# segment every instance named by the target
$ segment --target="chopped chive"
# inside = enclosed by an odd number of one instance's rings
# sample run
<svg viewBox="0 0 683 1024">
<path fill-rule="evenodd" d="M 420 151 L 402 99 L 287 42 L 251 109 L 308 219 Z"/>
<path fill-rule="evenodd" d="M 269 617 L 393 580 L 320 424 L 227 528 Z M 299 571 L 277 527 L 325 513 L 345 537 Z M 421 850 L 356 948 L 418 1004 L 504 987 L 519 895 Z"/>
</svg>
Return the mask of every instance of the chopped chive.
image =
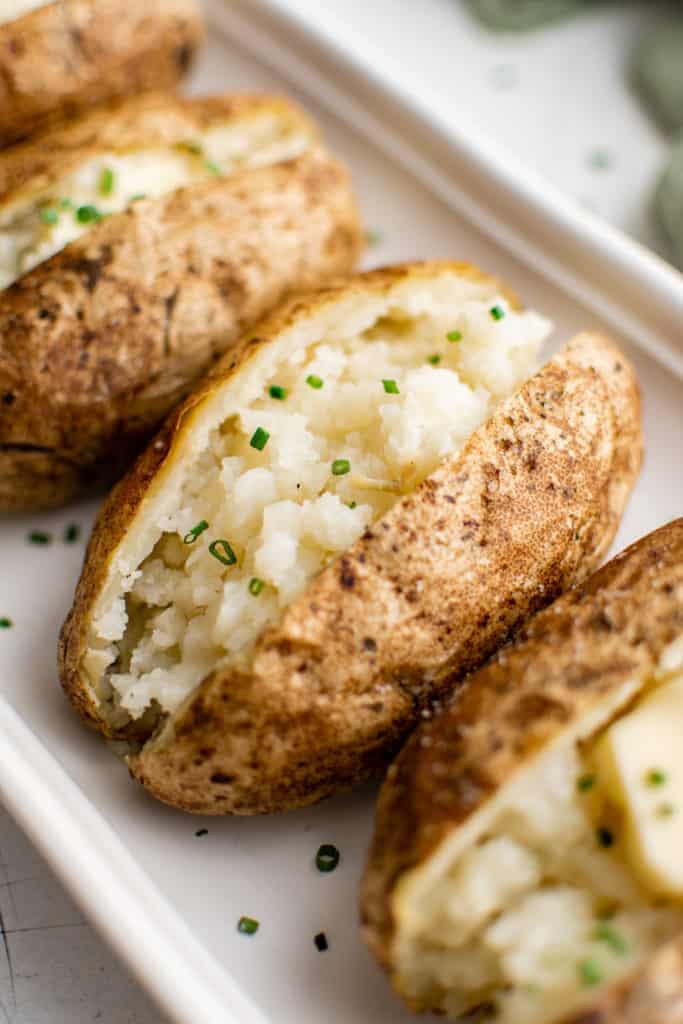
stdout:
<svg viewBox="0 0 683 1024">
<path fill-rule="evenodd" d="M 258 931 L 259 925 L 258 921 L 249 917 L 243 916 L 238 920 L 237 929 L 241 934 L 252 935 Z"/>
<path fill-rule="evenodd" d="M 186 544 L 193 544 L 203 532 L 209 528 L 209 524 L 206 520 L 202 519 L 189 531 L 184 536 L 182 541 Z"/>
<path fill-rule="evenodd" d="M 321 932 L 314 936 L 314 942 L 316 949 L 320 952 L 327 951 L 329 947 L 328 941 L 324 932 Z"/>
<path fill-rule="evenodd" d="M 59 220 L 59 211 L 53 207 L 48 206 L 41 208 L 39 216 L 41 221 L 43 224 L 52 226 L 58 224 Z"/>
<path fill-rule="evenodd" d="M 381 236 L 379 232 L 375 230 L 368 230 L 365 237 L 366 239 L 366 244 L 371 247 L 378 245 L 381 241 Z"/>
<path fill-rule="evenodd" d="M 90 223 L 99 221 L 101 219 L 101 215 L 98 209 L 94 205 L 89 204 L 77 207 L 76 214 L 76 218 L 80 224 Z"/>
<path fill-rule="evenodd" d="M 442 356 L 438 353 L 432 355 L 428 357 L 427 361 L 432 365 L 436 366 L 441 362 Z"/>
<path fill-rule="evenodd" d="M 667 777 L 665 773 L 658 769 L 653 769 L 646 773 L 645 780 L 646 784 L 651 787 L 658 787 L 666 783 Z"/>
<path fill-rule="evenodd" d="M 78 524 L 72 523 L 65 528 L 63 536 L 64 542 L 70 544 L 77 542 L 80 536 L 80 527 Z"/>
<path fill-rule="evenodd" d="M 248 589 L 250 593 L 254 596 L 258 596 L 264 588 L 265 584 L 263 580 L 253 577 L 250 581 L 248 585 Z"/>
<path fill-rule="evenodd" d="M 109 196 L 114 192 L 115 178 L 114 171 L 110 168 L 104 168 L 101 173 L 99 181 L 99 191 L 102 196 Z"/>
<path fill-rule="evenodd" d="M 599 964 L 594 960 L 588 959 L 578 963 L 578 972 L 581 982 L 584 987 L 593 987 L 601 983 L 603 979 L 603 973 Z"/>
<path fill-rule="evenodd" d="M 205 166 L 206 170 L 211 174 L 215 176 L 223 176 L 223 171 L 221 167 L 215 162 L 211 160 L 205 160 Z"/>
<path fill-rule="evenodd" d="M 212 556 L 225 565 L 231 566 L 237 563 L 237 558 L 231 546 L 227 540 L 220 538 L 209 544 L 209 551 Z"/>
<path fill-rule="evenodd" d="M 606 943 L 614 952 L 620 955 L 625 955 L 628 951 L 628 944 L 624 938 L 617 931 L 607 924 L 603 923 L 596 927 L 594 934 L 595 940 Z"/>
<path fill-rule="evenodd" d="M 666 802 L 659 805 L 656 809 L 656 814 L 658 818 L 668 818 L 674 815 L 675 810 L 674 805 L 668 802 Z"/>
<path fill-rule="evenodd" d="M 269 393 L 270 397 L 276 400 L 285 400 L 287 396 L 287 389 L 279 385 L 271 385 L 269 389 Z"/>
<path fill-rule="evenodd" d="M 340 854 L 338 849 L 332 844 L 322 844 L 317 851 L 315 859 L 316 866 L 319 872 L 324 873 L 328 873 L 334 871 L 338 865 L 340 860 Z"/>
<path fill-rule="evenodd" d="M 608 848 L 614 845 L 615 838 L 613 833 L 608 827 L 601 826 L 596 831 L 596 837 L 599 844 L 604 848 Z"/>
<path fill-rule="evenodd" d="M 270 433 L 261 427 L 257 427 L 249 442 L 251 447 L 257 450 L 262 451 L 265 447 L 270 437 Z"/>
<path fill-rule="evenodd" d="M 7 617 L 0 617 L 0 629 L 7 629 L 11 628 L 13 624 L 11 619 Z"/>
<path fill-rule="evenodd" d="M 73 202 L 68 198 L 64 198 L 60 200 L 59 206 L 63 210 L 68 210 L 73 209 Z"/>
<path fill-rule="evenodd" d="M 502 320 L 505 316 L 505 310 L 499 305 L 494 305 L 490 310 L 490 316 L 496 321 Z"/>
<path fill-rule="evenodd" d="M 146 193 L 136 193 L 130 197 L 129 201 L 131 204 L 148 198 Z"/>
<path fill-rule="evenodd" d="M 390 394 L 400 394 L 399 388 L 396 381 L 392 379 L 383 379 L 382 382 L 385 393 Z"/>
<path fill-rule="evenodd" d="M 318 376 L 313 374 L 309 374 L 306 379 L 306 383 L 312 388 L 318 390 L 322 388 L 325 382 Z"/>
<path fill-rule="evenodd" d="M 609 151 L 603 148 L 599 148 L 591 151 L 588 157 L 588 162 L 593 169 L 600 170 L 605 170 L 609 168 L 612 162 L 612 157 Z"/>
<path fill-rule="evenodd" d="M 585 774 L 577 779 L 577 788 L 579 792 L 586 792 L 593 788 L 596 779 L 594 774 Z"/>
<path fill-rule="evenodd" d="M 346 503 L 349 508 L 353 510 L 357 507 L 357 501 L 353 500 Z"/>
<path fill-rule="evenodd" d="M 449 342 L 457 342 L 461 341 L 463 336 L 460 330 L 453 330 L 447 333 L 446 337 Z"/>
<path fill-rule="evenodd" d="M 204 828 L 201 828 L 195 832 L 195 837 L 202 837 L 206 835 L 208 835 L 208 829 Z"/>
<path fill-rule="evenodd" d="M 337 459 L 332 462 L 331 469 L 332 475 L 341 476 L 348 474 L 352 468 L 348 459 Z"/>
<path fill-rule="evenodd" d="M 35 545 L 42 546 L 49 545 L 52 541 L 52 535 L 43 531 L 31 531 L 27 536 L 28 542 Z"/>
<path fill-rule="evenodd" d="M 186 141 L 183 141 L 176 144 L 176 149 L 182 152 L 186 152 L 196 156 L 203 156 L 203 149 L 200 143 L 190 140 Z"/>
</svg>

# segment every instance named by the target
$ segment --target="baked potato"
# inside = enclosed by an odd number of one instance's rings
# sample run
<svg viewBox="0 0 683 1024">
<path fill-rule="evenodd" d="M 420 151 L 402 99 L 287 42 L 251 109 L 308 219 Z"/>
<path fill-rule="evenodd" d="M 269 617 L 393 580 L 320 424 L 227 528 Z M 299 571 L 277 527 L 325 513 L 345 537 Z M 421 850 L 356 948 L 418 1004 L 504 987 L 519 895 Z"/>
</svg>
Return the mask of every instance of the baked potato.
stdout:
<svg viewBox="0 0 683 1024">
<path fill-rule="evenodd" d="M 633 372 L 613 342 L 595 335 L 581 335 L 526 384 L 550 324 L 535 313 L 520 311 L 498 282 L 463 264 L 426 262 L 362 274 L 348 283 L 289 302 L 247 335 L 168 422 L 103 508 L 91 539 L 75 602 L 62 633 L 60 658 L 62 685 L 86 722 L 108 735 L 138 743 L 128 760 L 131 771 L 156 797 L 185 810 L 210 814 L 270 812 L 308 804 L 378 773 L 424 711 L 484 659 L 532 612 L 598 565 L 611 541 L 640 462 L 639 400 Z"/>
<path fill-rule="evenodd" d="M 197 0 L 148 0 L 134 5 L 127 0 L 4 0 L 0 5 L 0 147 L 29 135 L 54 119 L 69 115 L 97 103 L 151 89 L 172 88 L 187 69 L 205 31 Z"/>
<path fill-rule="evenodd" d="M 379 798 L 375 835 L 363 885 L 362 910 L 365 937 L 392 977 L 394 985 L 414 1009 L 435 1009 L 459 1020 L 511 1024 L 672 1024 L 683 1019 L 683 768 L 680 751 L 683 728 L 683 518 L 635 543 L 587 581 L 530 620 L 514 645 L 506 648 L 468 681 L 440 713 L 417 729 L 389 772 Z"/>
<path fill-rule="evenodd" d="M 0 155 L 0 453 L 0 511 L 13 511 L 55 506 L 120 476 L 169 410 L 183 397 L 211 362 L 290 291 L 316 287 L 352 270 L 362 247 L 362 232 L 349 174 L 320 147 L 314 124 L 285 100 L 264 96 L 228 96 L 193 100 L 152 93 L 140 98 L 101 108 Z"/>
</svg>

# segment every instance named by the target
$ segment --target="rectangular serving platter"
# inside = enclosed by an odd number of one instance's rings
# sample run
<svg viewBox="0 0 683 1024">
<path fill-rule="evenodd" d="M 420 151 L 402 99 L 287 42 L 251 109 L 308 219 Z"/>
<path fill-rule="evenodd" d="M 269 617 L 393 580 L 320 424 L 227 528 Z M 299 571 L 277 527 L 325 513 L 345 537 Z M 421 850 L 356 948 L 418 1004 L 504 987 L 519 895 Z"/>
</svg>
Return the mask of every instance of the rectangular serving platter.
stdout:
<svg viewBox="0 0 683 1024">
<path fill-rule="evenodd" d="M 14 627 L 0 638 L 0 797 L 98 928 L 170 1019 L 181 1024 L 294 1024 L 398 1024 L 412 1018 L 394 999 L 358 937 L 356 891 L 371 830 L 374 787 L 286 816 L 252 819 L 194 819 L 156 804 L 135 785 L 99 739 L 83 730 L 62 698 L 55 671 L 55 640 L 71 599 L 84 547 L 61 543 L 64 526 L 77 521 L 87 534 L 96 506 L 88 503 L 58 513 L 0 523 L 0 614 L 12 616 Z M 211 39 L 191 82 L 191 90 L 266 89 L 292 93 L 320 119 L 330 144 L 352 167 L 369 228 L 381 239 L 368 253 L 367 265 L 414 258 L 445 256 L 470 260 L 508 280 L 526 302 L 555 319 L 555 346 L 583 327 L 604 327 L 618 336 L 637 366 L 643 391 L 648 458 L 616 543 L 618 547 L 679 514 L 683 508 L 679 446 L 683 431 L 683 278 L 655 257 L 579 209 L 473 131 L 459 132 L 398 80 L 371 42 L 361 49 L 329 23 L 303 18 L 292 0 L 216 0 L 208 5 Z M 312 859 L 322 842 L 334 842 L 342 852 L 341 866 L 329 876 L 317 873 Z M 261 920 L 258 934 L 246 939 L 234 927 L 241 914 Z M 47 548 L 26 545 L 30 529 L 50 530 L 56 541 Z M 313 936 L 324 930 L 330 947 L 323 955 L 314 948 Z"/>
</svg>

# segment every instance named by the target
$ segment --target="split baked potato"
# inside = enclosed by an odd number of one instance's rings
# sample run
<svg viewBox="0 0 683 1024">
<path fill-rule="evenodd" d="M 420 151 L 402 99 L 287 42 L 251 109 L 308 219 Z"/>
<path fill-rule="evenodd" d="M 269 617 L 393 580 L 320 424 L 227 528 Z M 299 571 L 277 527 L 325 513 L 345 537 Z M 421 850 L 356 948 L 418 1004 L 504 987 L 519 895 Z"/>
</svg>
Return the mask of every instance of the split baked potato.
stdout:
<svg viewBox="0 0 683 1024">
<path fill-rule="evenodd" d="M 203 385 L 173 414 L 129 475 L 118 485 L 99 516 L 60 647 L 61 676 L 66 692 L 85 720 L 104 734 L 138 743 L 127 761 L 132 772 L 157 798 L 189 811 L 217 814 L 269 812 L 308 804 L 378 773 L 426 708 L 493 652 L 527 616 L 600 564 L 613 536 L 641 461 L 638 390 L 632 369 L 612 342 L 595 334 L 580 335 L 529 381 L 550 324 L 535 313 L 523 312 L 498 282 L 461 263 L 428 263 L 386 268 L 286 304 L 223 358 Z"/>
<path fill-rule="evenodd" d="M 683 732 L 683 519 L 679 519 L 630 547 L 583 584 L 531 619 L 514 645 L 501 650 L 492 662 L 471 677 L 443 711 L 417 729 L 389 772 L 380 795 L 374 839 L 363 886 L 362 911 L 365 938 L 413 1009 L 435 1009 L 461 1021 L 503 1024 L 666 1024 L 683 1019 L 683 762 L 680 751 Z"/>
<path fill-rule="evenodd" d="M 352 270 L 361 250 L 363 236 L 349 174 L 320 146 L 315 126 L 299 109 L 279 98 L 245 95 L 186 100 L 164 94 L 150 94 L 101 108 L 0 154 L 0 445 L 0 512 L 57 506 L 121 475 L 161 420 L 221 353 L 290 291 L 318 287 Z"/>
<path fill-rule="evenodd" d="M 0 7 L 0 147 L 27 136 L 51 121 L 107 100 L 158 88 L 172 88 L 187 69 L 204 33 L 198 0 L 144 0 L 138 3 L 121 0 L 2 0 Z"/>
</svg>

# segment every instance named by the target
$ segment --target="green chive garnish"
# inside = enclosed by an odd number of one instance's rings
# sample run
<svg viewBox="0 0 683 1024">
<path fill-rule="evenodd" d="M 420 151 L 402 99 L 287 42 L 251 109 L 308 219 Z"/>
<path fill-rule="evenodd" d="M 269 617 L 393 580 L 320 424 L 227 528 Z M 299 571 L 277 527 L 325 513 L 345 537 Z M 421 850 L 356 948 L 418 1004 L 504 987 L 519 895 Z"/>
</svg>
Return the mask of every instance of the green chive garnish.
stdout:
<svg viewBox="0 0 683 1024">
<path fill-rule="evenodd" d="M 262 451 L 265 447 L 270 437 L 269 432 L 259 426 L 252 436 L 249 443 L 252 448 Z"/>
<path fill-rule="evenodd" d="M 609 946 L 613 951 L 620 955 L 625 955 L 628 951 L 628 943 L 617 931 L 607 924 L 604 923 L 597 926 L 594 933 L 595 940 L 603 942 Z"/>
<path fill-rule="evenodd" d="M 357 502 L 353 500 L 346 503 L 349 508 L 353 510 L 357 507 Z"/>
<path fill-rule="evenodd" d="M 98 209 L 93 205 L 88 204 L 79 207 L 76 211 L 76 218 L 79 223 L 90 223 L 95 222 L 101 219 L 101 215 Z"/>
<path fill-rule="evenodd" d="M 0 617 L 0 629 L 7 629 L 11 628 L 13 624 L 11 619 L 7 617 Z"/>
<path fill-rule="evenodd" d="M 227 540 L 221 538 L 212 542 L 209 546 L 209 551 L 212 556 L 225 565 L 231 566 L 237 563 L 237 558 L 231 546 Z"/>
<path fill-rule="evenodd" d="M 338 459 L 333 461 L 331 468 L 332 475 L 341 476 L 348 474 L 350 472 L 351 466 L 349 460 L 345 459 Z"/>
<path fill-rule="evenodd" d="M 41 531 L 31 531 L 27 537 L 28 542 L 35 545 L 42 546 L 49 545 L 52 541 L 52 537 L 49 533 Z"/>
<path fill-rule="evenodd" d="M 59 215 L 58 210 L 53 207 L 43 207 L 40 211 L 40 219 L 43 224 L 52 226 L 57 224 L 59 221 Z"/>
<path fill-rule="evenodd" d="M 584 987 L 593 987 L 601 983 L 603 979 L 603 972 L 598 963 L 594 960 L 587 959 L 578 963 L 578 972 L 581 982 Z"/>
<path fill-rule="evenodd" d="M 498 321 L 502 320 L 505 316 L 505 310 L 499 305 L 495 305 L 489 311 L 491 316 L 494 320 Z"/>
<path fill-rule="evenodd" d="M 264 581 L 258 578 L 254 577 L 250 581 L 248 585 L 248 589 L 250 593 L 254 596 L 258 596 L 261 592 L 265 585 Z"/>
<path fill-rule="evenodd" d="M 193 544 L 203 532 L 209 528 L 209 525 L 207 521 L 203 519 L 196 524 L 193 528 L 184 535 L 183 540 L 185 544 Z"/>
<path fill-rule="evenodd" d="M 646 774 L 645 781 L 648 786 L 653 787 L 658 787 L 666 783 L 667 777 L 665 773 L 658 769 L 652 769 Z"/>
<path fill-rule="evenodd" d="M 205 166 L 206 170 L 211 174 L 215 176 L 223 176 L 223 171 L 221 167 L 215 162 L 210 160 L 205 160 Z"/>
<path fill-rule="evenodd" d="M 458 342 L 462 340 L 463 334 L 458 330 L 453 330 L 447 333 L 446 337 L 449 342 Z"/>
<path fill-rule="evenodd" d="M 285 400 L 287 396 L 287 389 L 281 386 L 277 385 L 271 385 L 269 389 L 269 393 L 270 397 L 276 400 Z"/>
<path fill-rule="evenodd" d="M 131 196 L 129 201 L 131 204 L 148 198 L 146 193 L 138 193 Z"/>
<path fill-rule="evenodd" d="M 439 354 L 434 354 L 429 356 L 427 360 L 430 364 L 436 366 L 441 362 L 442 356 Z"/>
<path fill-rule="evenodd" d="M 109 196 L 114 192 L 115 178 L 114 171 L 110 168 L 104 168 L 101 173 L 99 181 L 99 191 L 102 196 Z"/>
<path fill-rule="evenodd" d="M 602 826 L 596 830 L 596 837 L 599 844 L 604 848 L 608 848 L 614 845 L 614 835 L 609 828 Z"/>
<path fill-rule="evenodd" d="M 312 388 L 317 390 L 323 387 L 324 382 L 318 375 L 310 374 L 306 379 L 306 383 Z"/>
<path fill-rule="evenodd" d="M 80 527 L 78 524 L 72 523 L 65 528 L 63 538 L 65 543 L 71 544 L 77 542 L 80 536 Z"/>
<path fill-rule="evenodd" d="M 577 778 L 577 788 L 579 792 L 587 792 L 595 785 L 595 775 L 591 774 L 587 774 Z"/>
<path fill-rule="evenodd" d="M 332 844 L 322 844 L 318 850 L 315 859 L 317 869 L 322 873 L 328 873 L 334 871 L 338 865 L 340 860 L 340 854 L 338 849 Z"/>
<path fill-rule="evenodd" d="M 256 933 L 259 927 L 259 922 L 256 920 L 242 915 L 239 920 L 237 925 L 237 929 L 241 934 L 252 935 Z"/>
<path fill-rule="evenodd" d="M 390 394 L 400 394 L 399 388 L 396 381 L 392 379 L 383 379 L 382 382 L 385 393 Z"/>
<path fill-rule="evenodd" d="M 375 230 L 370 230 L 366 232 L 366 244 L 371 247 L 378 245 L 381 241 L 381 236 L 379 232 Z"/>
<path fill-rule="evenodd" d="M 662 818 L 668 818 L 674 815 L 675 809 L 673 805 L 668 802 L 666 802 L 659 805 L 656 809 L 656 813 L 657 817 Z"/>
<path fill-rule="evenodd" d="M 63 198 L 59 204 L 60 208 L 64 210 L 68 210 L 73 209 L 73 202 L 68 198 Z"/>
</svg>

